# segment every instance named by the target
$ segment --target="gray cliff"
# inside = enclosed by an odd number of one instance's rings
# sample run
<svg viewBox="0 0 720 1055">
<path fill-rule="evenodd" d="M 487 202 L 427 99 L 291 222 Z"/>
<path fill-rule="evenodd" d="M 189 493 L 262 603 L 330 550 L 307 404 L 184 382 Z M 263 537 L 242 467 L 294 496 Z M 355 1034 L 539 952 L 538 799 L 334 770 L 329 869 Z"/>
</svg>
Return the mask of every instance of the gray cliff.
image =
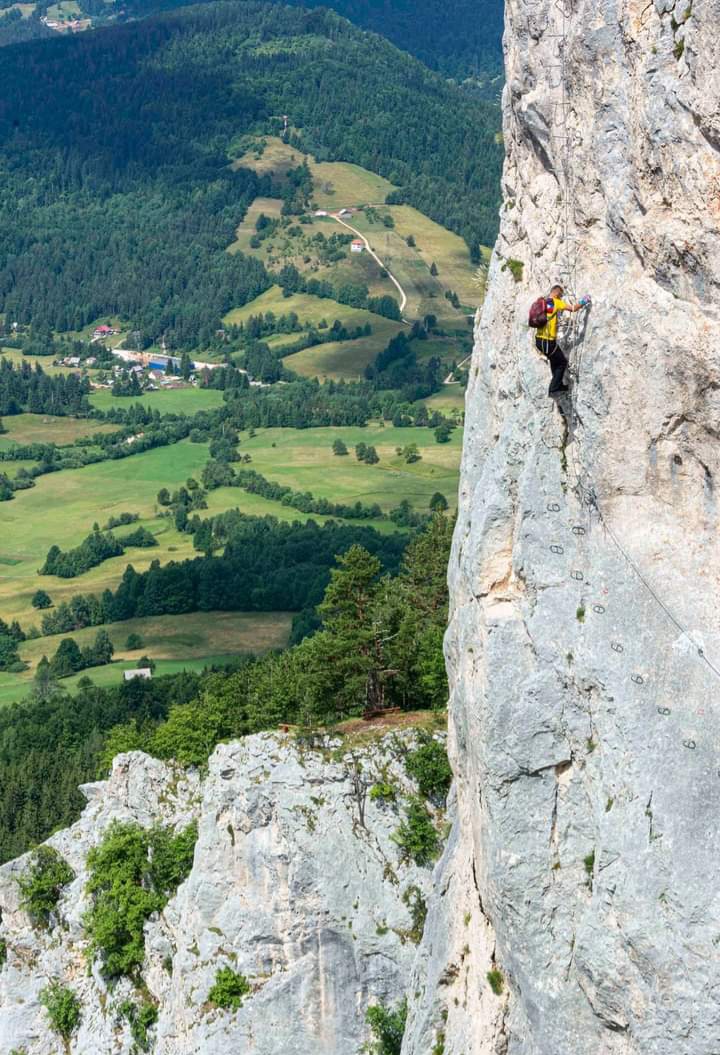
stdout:
<svg viewBox="0 0 720 1055">
<path fill-rule="evenodd" d="M 720 381 L 720 2 L 710 0 L 507 0 L 504 206 L 472 363 L 458 522 L 450 571 L 452 610 L 447 649 L 451 686 L 451 754 L 457 778 L 457 823 L 436 878 L 432 908 L 413 982 L 405 1055 L 716 1055 L 720 1050 L 720 619 L 718 540 Z M 572 392 L 558 402 L 547 399 L 548 365 L 536 353 L 527 325 L 528 308 L 559 276 L 573 295 L 593 294 L 593 309 L 563 335 L 574 369 Z"/>
<path fill-rule="evenodd" d="M 22 1051 L 25 1055 L 56 1055 L 61 1046 L 39 998 L 52 979 L 69 988 L 81 1002 L 82 1019 L 67 1048 L 74 1055 L 128 1055 L 137 1050 L 119 1008 L 138 993 L 127 979 L 108 987 L 97 965 L 87 965 L 87 855 L 114 821 L 184 827 L 194 818 L 199 824 L 192 871 L 162 912 L 146 923 L 142 980 L 159 1014 L 147 1048 L 157 1055 L 356 1055 L 369 1036 L 364 1014 L 371 1004 L 397 1005 L 405 993 L 415 952 L 410 906 L 429 889 L 431 870 L 403 861 L 393 837 L 402 815 L 402 802 L 418 791 L 404 769 L 403 746 L 414 742 L 407 731 L 345 750 L 335 742 L 322 751 L 305 749 L 288 736 L 264 734 L 216 748 L 206 774 L 184 773 L 138 752 L 117 756 L 109 780 L 84 787 L 88 804 L 79 822 L 47 841 L 69 862 L 77 877 L 61 897 L 54 927 L 34 928 L 21 905 L 16 877 L 28 866 L 24 857 L 0 868 L 1 939 L 7 944 L 7 959 L 0 973 L 0 1052 Z M 218 1009 L 207 1002 L 218 969 L 229 966 L 249 979 L 252 991 L 238 1011 Z M 375 780 L 395 786 L 397 803 L 375 798 L 368 791 Z"/>
</svg>

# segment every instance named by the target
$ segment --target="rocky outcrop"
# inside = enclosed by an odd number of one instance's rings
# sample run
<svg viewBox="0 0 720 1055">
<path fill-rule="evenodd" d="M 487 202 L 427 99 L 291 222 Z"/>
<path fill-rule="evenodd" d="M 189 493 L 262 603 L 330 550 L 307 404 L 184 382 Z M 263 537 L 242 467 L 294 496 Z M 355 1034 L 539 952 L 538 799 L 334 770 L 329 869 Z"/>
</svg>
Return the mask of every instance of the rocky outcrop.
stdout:
<svg viewBox="0 0 720 1055">
<path fill-rule="evenodd" d="M 47 931 L 33 927 L 20 905 L 16 877 L 28 865 L 25 857 L 0 868 L 1 937 L 7 944 L 7 959 L 0 975 L 0 1052 L 16 1048 L 29 1055 L 55 1055 L 60 1043 L 39 1000 L 40 991 L 53 979 L 70 988 L 81 1001 L 82 1021 L 69 1046 L 74 1055 L 120 1055 L 134 1050 L 129 1028 L 118 1007 L 137 990 L 126 980 L 108 988 L 96 963 L 89 972 L 86 964 L 87 856 L 113 821 L 134 821 L 146 828 L 159 823 L 180 828 L 197 819 L 198 835 L 192 871 L 167 906 L 146 925 L 143 982 L 159 1014 L 150 1045 L 155 1055 L 225 1055 L 232 1051 L 258 1055 L 354 1055 L 367 1037 L 365 1013 L 370 1003 L 397 1004 L 405 993 L 415 951 L 411 907 L 429 886 L 430 870 L 402 860 L 393 836 L 401 820 L 403 799 L 417 791 L 405 770 L 402 756 L 414 734 L 405 732 L 349 749 L 329 742 L 322 750 L 304 748 L 288 736 L 260 735 L 216 748 L 205 776 L 179 772 L 138 752 L 117 757 L 108 781 L 84 787 L 89 803 L 78 823 L 48 840 L 67 860 L 77 876 L 58 903 L 58 923 Z M 222 1010 L 208 1003 L 208 994 L 221 967 L 230 967 L 250 980 L 252 991 L 238 1011 Z M 398 790 L 396 803 L 369 794 L 375 779 Z"/>
<path fill-rule="evenodd" d="M 472 364 L 458 523 L 451 566 L 452 612 L 447 649 L 452 688 L 450 740 L 457 781 L 458 811 L 455 832 L 439 872 L 411 1000 L 404 1055 L 426 1055 L 442 1032 L 444 1055 L 710 1055 L 720 1050 L 720 900 L 717 890 L 720 789 L 720 614 L 717 579 L 720 386 L 720 253 L 717 240 L 720 215 L 720 4 L 713 0 L 507 0 L 504 207 Z M 526 326 L 528 306 L 560 276 L 574 296 L 592 293 L 593 309 L 562 336 L 572 361 L 572 392 L 558 401 L 548 400 L 549 367 L 535 352 Z"/>
</svg>

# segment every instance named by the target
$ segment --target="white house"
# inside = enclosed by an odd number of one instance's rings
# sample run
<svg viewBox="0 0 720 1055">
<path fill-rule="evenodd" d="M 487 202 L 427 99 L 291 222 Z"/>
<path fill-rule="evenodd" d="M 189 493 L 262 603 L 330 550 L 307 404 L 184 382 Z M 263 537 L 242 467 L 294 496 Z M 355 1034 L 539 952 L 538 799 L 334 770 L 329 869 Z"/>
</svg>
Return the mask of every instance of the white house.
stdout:
<svg viewBox="0 0 720 1055">
<path fill-rule="evenodd" d="M 152 679 L 152 671 L 148 668 L 140 668 L 136 669 L 128 669 L 123 672 L 124 681 L 130 681 L 137 678 L 148 679 Z"/>
<path fill-rule="evenodd" d="M 365 250 L 365 246 L 363 241 L 359 239 L 354 239 L 351 244 L 351 253 L 361 253 Z"/>
</svg>

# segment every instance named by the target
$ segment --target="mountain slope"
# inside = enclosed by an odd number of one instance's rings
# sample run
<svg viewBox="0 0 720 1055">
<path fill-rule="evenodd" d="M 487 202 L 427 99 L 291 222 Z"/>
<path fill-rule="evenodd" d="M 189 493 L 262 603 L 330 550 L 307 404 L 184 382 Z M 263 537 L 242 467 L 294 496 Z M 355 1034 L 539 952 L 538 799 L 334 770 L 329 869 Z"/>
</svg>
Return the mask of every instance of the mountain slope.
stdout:
<svg viewBox="0 0 720 1055">
<path fill-rule="evenodd" d="M 0 72 L 0 132 L 4 145 L 0 166 L 0 308 L 19 321 L 40 321 L 58 329 L 75 329 L 105 313 L 123 315 L 151 337 L 169 330 L 177 343 L 192 347 L 217 326 L 221 314 L 259 294 L 269 283 L 259 263 L 223 253 L 251 199 L 272 189 L 251 172 L 229 169 L 233 147 L 247 131 L 276 131 L 287 112 L 298 143 L 322 159 L 353 161 L 385 176 L 401 188 L 401 197 L 463 236 L 472 247 L 494 239 L 501 148 L 495 141 L 495 109 L 469 100 L 409 56 L 326 11 L 307 12 L 260 3 L 227 3 L 192 9 L 72 38 L 41 42 L 7 51 Z"/>
</svg>

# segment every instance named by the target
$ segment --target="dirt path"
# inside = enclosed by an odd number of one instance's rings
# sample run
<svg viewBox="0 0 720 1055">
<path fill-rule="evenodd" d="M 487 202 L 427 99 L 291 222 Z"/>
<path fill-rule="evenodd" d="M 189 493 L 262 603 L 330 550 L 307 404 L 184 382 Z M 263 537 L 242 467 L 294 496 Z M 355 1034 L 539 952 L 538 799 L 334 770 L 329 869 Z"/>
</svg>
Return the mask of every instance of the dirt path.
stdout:
<svg viewBox="0 0 720 1055">
<path fill-rule="evenodd" d="M 379 257 L 371 247 L 367 238 L 364 234 L 342 219 L 337 214 L 331 213 L 331 218 L 355 234 L 363 243 L 368 253 L 386 273 L 400 294 L 400 311 L 403 317 L 408 298 L 403 288 L 397 279 Z M 407 322 L 404 316 L 402 321 Z"/>
</svg>

